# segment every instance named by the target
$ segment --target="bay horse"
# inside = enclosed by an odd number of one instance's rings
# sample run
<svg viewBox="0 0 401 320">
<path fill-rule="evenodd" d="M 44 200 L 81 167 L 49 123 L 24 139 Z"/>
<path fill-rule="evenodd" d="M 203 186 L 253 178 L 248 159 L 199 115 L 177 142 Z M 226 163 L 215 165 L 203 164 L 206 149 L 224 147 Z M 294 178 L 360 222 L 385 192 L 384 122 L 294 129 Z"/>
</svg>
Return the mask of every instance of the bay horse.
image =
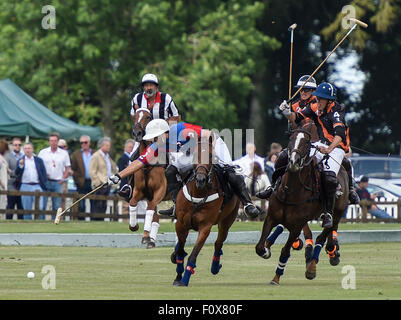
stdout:
<svg viewBox="0 0 401 320">
<path fill-rule="evenodd" d="M 192 176 L 184 185 L 177 195 L 176 204 L 176 212 L 177 220 L 175 228 L 178 239 L 175 249 L 171 256 L 172 263 L 176 264 L 176 271 L 177 275 L 173 283 L 176 286 L 188 286 L 190 278 L 194 271 L 196 264 L 197 257 L 210 233 L 212 226 L 218 223 L 218 234 L 217 239 L 214 244 L 214 252 L 211 267 L 211 273 L 215 275 L 219 272 L 221 267 L 220 258 L 223 253 L 222 249 L 223 243 L 227 237 L 229 229 L 234 222 L 237 216 L 240 202 L 235 194 L 223 207 L 223 190 L 216 173 L 216 167 L 212 163 L 212 152 L 213 148 L 212 137 L 207 140 L 199 141 L 194 155 L 194 159 L 198 159 L 197 165 L 194 165 L 194 172 Z M 184 274 L 184 259 L 187 254 L 184 249 L 188 234 L 191 229 L 198 231 L 198 236 L 192 251 L 188 259 Z M 209 160 L 205 161 L 208 154 Z"/>
<path fill-rule="evenodd" d="M 153 248 L 155 245 L 155 241 L 159 225 L 159 219 L 158 214 L 155 214 L 158 204 L 162 201 L 165 196 L 167 187 L 167 181 L 165 175 L 165 167 L 163 163 L 159 165 L 153 165 L 145 167 L 138 171 L 134 175 L 134 182 L 133 194 L 129 202 L 131 208 L 133 206 L 133 213 L 136 217 L 137 211 L 137 206 L 139 201 L 143 200 L 147 200 L 147 208 L 145 218 L 144 231 L 142 239 L 142 244 L 147 244 L 147 248 Z M 145 108 L 140 108 L 136 110 L 133 120 L 134 121 L 133 134 L 136 141 L 140 142 L 139 150 L 139 154 L 141 154 L 150 142 L 148 142 L 142 139 L 145 134 L 146 125 L 152 120 L 151 112 Z M 139 225 L 137 224 L 132 227 L 130 223 L 129 229 L 134 232 L 139 229 Z M 130 207 L 130 215 L 132 210 Z"/>
<path fill-rule="evenodd" d="M 322 211 L 322 201 L 320 175 L 315 157 L 310 155 L 311 143 L 311 137 L 309 132 L 298 128 L 291 135 L 288 147 L 289 162 L 278 189 L 272 194 L 259 241 L 255 248 L 257 254 L 263 258 L 268 259 L 271 255 L 270 248 L 285 226 L 290 231 L 287 241 L 282 249 L 274 278 L 270 283 L 278 285 L 290 255 L 291 245 L 299 235 L 302 228 L 307 222 L 318 218 Z M 308 280 L 316 277 L 316 266 L 318 262 L 321 249 L 327 240 L 326 250 L 333 261 L 332 265 L 338 264 L 339 250 L 338 241 L 336 237 L 338 224 L 348 204 L 348 175 L 342 166 L 337 176 L 337 178 L 341 186 L 342 194 L 337 197 L 333 214 L 333 226 L 329 228 L 324 228 L 317 238 L 310 260 L 307 264 L 305 275 Z M 275 231 L 270 237 L 269 235 L 273 228 L 278 225 Z"/>
</svg>

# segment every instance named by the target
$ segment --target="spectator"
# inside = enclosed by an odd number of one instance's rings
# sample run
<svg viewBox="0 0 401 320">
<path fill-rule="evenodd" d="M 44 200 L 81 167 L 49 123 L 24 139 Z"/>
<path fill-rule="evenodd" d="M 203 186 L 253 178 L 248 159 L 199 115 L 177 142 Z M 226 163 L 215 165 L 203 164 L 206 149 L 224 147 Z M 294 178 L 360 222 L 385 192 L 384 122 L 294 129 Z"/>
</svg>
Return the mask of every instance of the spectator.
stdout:
<svg viewBox="0 0 401 320">
<path fill-rule="evenodd" d="M 4 156 L 5 156 L 6 152 L 8 152 L 8 143 L 4 140 L 0 140 L 0 190 L 7 190 L 8 186 L 8 164 Z M 5 209 L 7 206 L 7 196 L 5 195 L 0 195 L 0 209 Z"/>
<path fill-rule="evenodd" d="M 58 147 L 63 150 L 67 151 L 68 154 L 70 154 L 66 140 L 62 139 L 60 139 L 58 143 Z M 68 193 L 68 180 L 72 174 L 70 169 L 67 179 L 62 183 L 62 192 L 63 194 Z M 65 206 L 65 198 L 62 198 L 61 201 L 61 207 L 64 208 Z"/>
<path fill-rule="evenodd" d="M 89 167 L 93 152 L 90 146 L 91 138 L 85 134 L 80 137 L 80 142 L 81 148 L 72 153 L 71 158 L 71 164 L 72 174 L 79 194 L 86 194 L 92 191 L 92 188 L 90 176 Z M 79 201 L 78 208 L 79 212 L 86 213 L 86 201 Z M 93 207 L 94 205 L 93 200 L 90 200 L 90 208 L 89 212 L 93 212 Z M 79 217 L 78 220 L 84 220 L 84 217 Z"/>
<path fill-rule="evenodd" d="M 275 153 L 277 154 L 281 152 L 282 151 L 282 147 L 281 144 L 274 142 L 270 144 L 270 150 L 269 154 Z"/>
<path fill-rule="evenodd" d="M 246 150 L 247 154 L 239 159 L 236 160 L 232 163 L 235 165 L 239 165 L 243 170 L 243 175 L 248 176 L 250 176 L 253 171 L 253 163 L 257 162 L 258 163 L 259 163 L 262 169 L 263 172 L 264 170 L 264 159 L 255 153 L 256 152 L 256 148 L 254 144 L 252 143 L 247 143 L 246 146 Z"/>
<path fill-rule="evenodd" d="M 270 154 L 266 157 L 265 168 L 265 173 L 266 173 L 268 177 L 270 182 L 272 181 L 272 176 L 275 169 L 275 163 L 278 156 L 278 153 L 274 152 L 272 153 L 268 153 Z"/>
<path fill-rule="evenodd" d="M 5 158 L 8 164 L 9 179 L 8 182 L 8 190 L 13 191 L 17 190 L 16 188 L 17 180 L 16 182 L 15 169 L 17 168 L 19 159 L 25 156 L 21 150 L 21 139 L 16 137 L 12 140 L 13 150 L 5 154 Z M 7 196 L 7 209 L 15 209 L 15 205 L 16 207 L 21 210 L 23 209 L 20 196 Z M 5 219 L 12 219 L 13 214 L 7 214 Z M 17 215 L 17 219 L 23 219 L 23 215 L 21 214 Z"/>
<path fill-rule="evenodd" d="M 131 139 L 127 139 L 125 143 L 124 148 L 124 152 L 121 156 L 117 161 L 118 171 L 122 171 L 124 169 L 129 165 L 130 161 L 130 157 L 135 145 L 135 141 Z M 123 207 L 123 214 L 128 214 L 129 212 L 129 205 L 127 201 L 122 201 Z M 126 177 L 121 179 L 120 185 L 121 187 L 127 184 L 128 184 L 128 178 Z M 134 177 L 132 176 L 131 180 Z"/>
<path fill-rule="evenodd" d="M 368 190 L 367 189 L 369 182 L 369 178 L 365 176 L 362 176 L 360 180 L 356 189 L 356 191 L 360 199 L 361 200 L 365 200 L 364 199 L 369 201 L 368 210 L 368 211 L 371 215 L 376 217 L 380 219 L 395 219 L 385 211 L 378 208 L 376 204 L 373 203 L 375 199 L 377 196 L 377 194 L 370 194 Z"/>
<path fill-rule="evenodd" d="M 108 137 L 102 137 L 98 142 L 98 150 L 94 153 L 90 162 L 90 176 L 92 183 L 92 187 L 93 189 L 107 182 L 109 177 L 114 174 L 118 172 L 117 167 L 115 163 L 111 158 L 109 154 L 111 147 L 111 139 Z M 107 206 L 107 200 L 94 200 L 94 213 L 105 213 Z M 109 195 L 111 186 L 107 185 L 96 192 L 95 194 L 100 195 Z M 99 221 L 104 220 L 101 218 L 92 218 L 92 220 Z"/>
<path fill-rule="evenodd" d="M 252 165 L 253 169 L 251 177 L 245 177 L 245 182 L 248 190 L 251 195 L 252 196 L 254 196 L 258 193 L 264 190 L 270 186 L 270 182 L 267 176 L 263 171 L 259 163 L 255 161 Z"/>
<path fill-rule="evenodd" d="M 42 158 L 46 169 L 47 175 L 47 182 L 46 187 L 47 191 L 51 192 L 62 193 L 62 185 L 64 181 L 66 181 L 69 175 L 70 162 L 70 158 L 68 152 L 58 147 L 59 137 L 58 133 L 51 133 L 49 136 L 49 147 L 43 149 L 39 152 L 38 157 Z M 55 211 L 61 207 L 61 197 L 52 197 L 52 209 Z M 46 210 L 47 205 L 48 197 L 43 197 L 43 210 Z M 44 219 L 44 215 L 40 215 L 40 219 Z"/>
<path fill-rule="evenodd" d="M 32 143 L 24 143 L 24 151 L 25 155 L 18 161 L 18 165 L 15 171 L 18 183 L 17 188 L 21 191 L 31 191 L 29 192 L 39 191 L 41 192 L 46 190 L 47 184 L 47 176 L 45 167 L 44 163 L 42 159 L 33 155 L 34 149 Z M 32 206 L 34 202 L 34 196 L 21 196 L 21 200 L 22 204 L 24 210 L 32 210 Z M 24 214 L 24 219 L 28 220 L 32 220 L 32 215 L 28 214 Z M 43 199 L 41 196 L 40 201 L 40 208 L 43 208 Z"/>
</svg>

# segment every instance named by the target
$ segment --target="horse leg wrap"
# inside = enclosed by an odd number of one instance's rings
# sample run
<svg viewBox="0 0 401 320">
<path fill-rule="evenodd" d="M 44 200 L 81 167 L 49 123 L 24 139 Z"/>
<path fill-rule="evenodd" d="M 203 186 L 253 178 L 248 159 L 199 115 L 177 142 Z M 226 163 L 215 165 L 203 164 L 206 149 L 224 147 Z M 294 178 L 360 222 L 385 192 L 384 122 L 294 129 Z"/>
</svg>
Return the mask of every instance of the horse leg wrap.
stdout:
<svg viewBox="0 0 401 320">
<path fill-rule="evenodd" d="M 129 223 L 131 227 L 135 227 L 137 223 L 137 206 L 129 206 L 129 214 L 130 216 Z"/>
<path fill-rule="evenodd" d="M 157 234 L 159 229 L 159 225 L 160 226 L 158 222 L 152 222 L 151 226 L 151 230 L 149 235 L 151 239 L 156 240 Z"/>
<path fill-rule="evenodd" d="M 313 251 L 312 258 L 312 259 L 316 260 L 316 263 L 318 263 L 319 259 L 320 252 L 322 248 L 323 244 L 319 243 L 316 243 L 316 244 Z"/>
<path fill-rule="evenodd" d="M 211 268 L 211 273 L 215 275 L 218 274 L 218 273 L 222 266 L 220 263 L 220 258 L 222 254 L 223 256 L 223 251 L 221 250 L 218 252 L 214 252 Z"/>
<path fill-rule="evenodd" d="M 286 256 L 288 257 L 281 257 L 279 258 L 279 262 L 276 269 L 276 274 L 280 276 L 282 276 L 285 270 L 286 264 L 290 256 Z"/>
<path fill-rule="evenodd" d="M 154 212 L 154 210 L 146 210 L 144 226 L 144 231 L 150 232 L 151 230 L 152 223 Z"/>
<path fill-rule="evenodd" d="M 273 245 L 277 238 L 283 231 L 284 229 L 283 225 L 279 224 L 276 228 L 274 232 L 267 238 L 267 241 L 269 241 L 270 245 Z"/>
<path fill-rule="evenodd" d="M 195 273 L 194 268 L 196 267 L 195 263 L 188 261 L 186 266 L 184 275 L 181 281 L 183 283 L 187 286 L 188 286 L 191 275 Z"/>
<path fill-rule="evenodd" d="M 184 260 L 185 256 L 178 256 L 177 254 L 176 259 L 176 265 L 177 263 L 176 270 L 177 274 L 181 274 L 180 275 L 184 272 Z"/>
</svg>

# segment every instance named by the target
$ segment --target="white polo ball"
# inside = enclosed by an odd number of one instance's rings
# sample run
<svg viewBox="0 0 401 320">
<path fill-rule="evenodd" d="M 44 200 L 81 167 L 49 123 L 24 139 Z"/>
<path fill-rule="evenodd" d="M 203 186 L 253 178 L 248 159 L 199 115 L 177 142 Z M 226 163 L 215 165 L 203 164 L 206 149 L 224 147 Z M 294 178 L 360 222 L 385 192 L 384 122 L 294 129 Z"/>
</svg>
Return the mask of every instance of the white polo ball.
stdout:
<svg viewBox="0 0 401 320">
<path fill-rule="evenodd" d="M 29 277 L 30 279 L 35 277 L 35 276 L 34 272 L 28 272 L 27 275 L 28 279 Z"/>
</svg>

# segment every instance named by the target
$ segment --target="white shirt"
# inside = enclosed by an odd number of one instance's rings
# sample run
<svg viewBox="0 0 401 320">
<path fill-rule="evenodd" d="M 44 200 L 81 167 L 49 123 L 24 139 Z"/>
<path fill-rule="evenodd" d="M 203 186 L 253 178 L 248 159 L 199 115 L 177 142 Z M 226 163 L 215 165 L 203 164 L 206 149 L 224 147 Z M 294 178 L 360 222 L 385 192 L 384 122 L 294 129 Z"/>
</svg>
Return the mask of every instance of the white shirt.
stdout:
<svg viewBox="0 0 401 320">
<path fill-rule="evenodd" d="M 266 189 L 271 185 L 268 176 L 264 173 L 263 173 L 257 177 L 255 182 L 254 189 L 254 194 L 251 195 L 253 195 L 258 193 Z M 247 188 L 251 193 L 253 179 L 252 176 L 248 176 L 246 177 L 245 178 L 245 183 Z"/>
<path fill-rule="evenodd" d="M 43 159 L 47 174 L 48 179 L 55 180 L 63 180 L 63 174 L 67 167 L 71 166 L 70 159 L 68 152 L 60 148 L 59 148 L 54 152 L 51 151 L 51 147 L 47 147 L 49 148 L 42 149 L 37 156 Z"/>
<path fill-rule="evenodd" d="M 32 155 L 31 159 L 26 156 L 24 158 L 24 170 L 21 181 L 23 183 L 39 183 L 39 179 L 36 167 L 35 165 L 34 156 Z"/>
<path fill-rule="evenodd" d="M 254 162 L 258 162 L 260 165 L 262 169 L 263 172 L 264 170 L 264 158 L 261 157 L 256 154 L 254 154 L 254 158 L 252 160 L 248 154 L 246 154 L 246 155 L 234 161 L 233 162 L 234 165 L 239 165 L 243 170 L 243 175 L 249 176 L 252 172 L 252 168 L 251 164 Z"/>
</svg>

